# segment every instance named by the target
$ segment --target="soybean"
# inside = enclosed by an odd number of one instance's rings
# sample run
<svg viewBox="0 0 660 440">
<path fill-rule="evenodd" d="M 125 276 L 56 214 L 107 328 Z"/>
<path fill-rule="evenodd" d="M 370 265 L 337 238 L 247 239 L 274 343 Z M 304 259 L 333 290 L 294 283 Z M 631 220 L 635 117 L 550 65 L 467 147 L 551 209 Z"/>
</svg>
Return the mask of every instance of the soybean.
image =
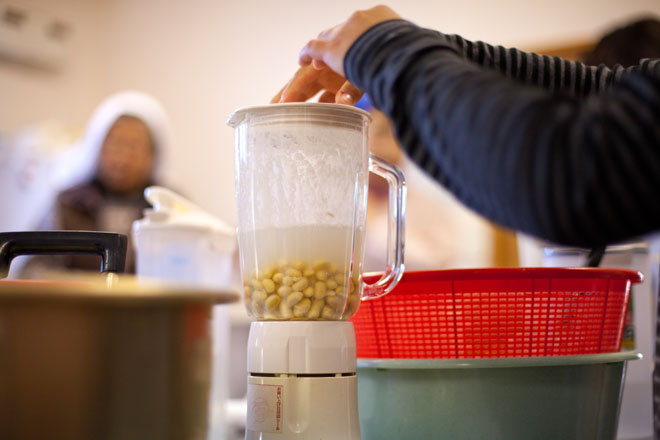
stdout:
<svg viewBox="0 0 660 440">
<path fill-rule="evenodd" d="M 263 271 L 255 272 L 254 276 L 244 280 L 244 293 L 248 307 L 253 315 L 259 319 L 276 320 L 304 319 L 315 320 L 321 319 L 326 320 L 344 319 L 354 312 L 359 301 L 358 296 L 361 278 L 358 274 L 352 280 L 350 272 L 339 271 L 338 267 L 324 260 L 317 261 L 309 265 L 302 261 L 297 261 L 292 264 L 280 259 L 276 265 L 269 266 Z"/>
<path fill-rule="evenodd" d="M 320 316 L 325 303 L 323 299 L 317 299 L 313 302 L 307 317 L 310 319 L 318 319 Z"/>
<path fill-rule="evenodd" d="M 295 317 L 303 317 L 310 311 L 311 307 L 312 304 L 310 299 L 306 298 L 302 299 L 299 303 L 295 305 L 293 309 L 293 313 Z"/>
<path fill-rule="evenodd" d="M 275 283 L 270 279 L 267 278 L 262 281 L 262 283 L 263 287 L 266 292 L 270 294 L 271 293 L 275 292 Z"/>
<path fill-rule="evenodd" d="M 278 294 L 273 294 L 268 296 L 265 302 L 266 309 L 272 312 L 272 311 L 277 310 L 281 302 L 281 298 Z"/>
<path fill-rule="evenodd" d="M 303 299 L 303 294 L 300 292 L 293 292 L 286 298 L 286 302 L 289 307 L 292 307 Z"/>
</svg>

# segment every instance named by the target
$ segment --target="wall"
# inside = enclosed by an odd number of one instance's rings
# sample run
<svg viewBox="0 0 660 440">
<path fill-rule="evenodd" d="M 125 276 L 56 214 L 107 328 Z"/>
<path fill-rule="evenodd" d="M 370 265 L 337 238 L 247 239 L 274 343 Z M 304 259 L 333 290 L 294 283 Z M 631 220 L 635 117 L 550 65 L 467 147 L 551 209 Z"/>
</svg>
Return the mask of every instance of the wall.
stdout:
<svg viewBox="0 0 660 440">
<path fill-rule="evenodd" d="M 58 70 L 52 71 L 31 67 L 5 60 L 0 60 L 0 132 L 16 130 L 27 124 L 49 120 L 57 120 L 70 128 L 79 130 L 83 127 L 91 109 L 103 97 L 105 78 L 103 67 L 103 53 L 102 42 L 105 36 L 103 21 L 105 2 L 101 0 L 58 0 L 54 1 L 36 0 L 12 0 L 6 3 L 41 14 L 50 14 L 72 25 L 74 29 L 70 36 L 70 54 L 67 64 Z"/>
</svg>

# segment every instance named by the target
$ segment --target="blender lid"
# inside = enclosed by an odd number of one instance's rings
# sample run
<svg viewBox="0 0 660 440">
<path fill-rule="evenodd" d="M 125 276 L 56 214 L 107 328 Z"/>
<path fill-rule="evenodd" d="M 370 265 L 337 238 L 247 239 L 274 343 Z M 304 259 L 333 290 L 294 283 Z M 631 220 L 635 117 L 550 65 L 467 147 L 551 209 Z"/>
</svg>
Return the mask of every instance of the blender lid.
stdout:
<svg viewBox="0 0 660 440">
<path fill-rule="evenodd" d="M 245 119 L 248 114 L 259 117 L 280 116 L 296 118 L 296 116 L 308 118 L 320 117 L 324 122 L 352 122 L 362 125 L 363 120 L 371 121 L 371 115 L 366 111 L 353 106 L 341 104 L 325 103 L 303 102 L 295 102 L 293 103 L 285 103 L 249 106 L 236 109 L 227 119 L 227 124 L 234 128 L 241 124 Z"/>
</svg>

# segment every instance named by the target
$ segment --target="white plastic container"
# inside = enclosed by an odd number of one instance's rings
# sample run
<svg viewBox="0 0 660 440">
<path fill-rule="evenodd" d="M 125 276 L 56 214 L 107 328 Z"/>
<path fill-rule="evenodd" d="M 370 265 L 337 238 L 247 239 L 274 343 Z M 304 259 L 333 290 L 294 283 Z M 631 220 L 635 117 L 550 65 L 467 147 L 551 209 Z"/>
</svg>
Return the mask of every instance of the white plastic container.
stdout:
<svg viewBox="0 0 660 440">
<path fill-rule="evenodd" d="M 139 276 L 165 279 L 214 288 L 229 288 L 231 281 L 232 260 L 236 246 L 235 230 L 177 194 L 165 188 L 154 186 L 145 189 L 145 197 L 154 208 L 145 211 L 145 217 L 133 223 L 133 234 L 136 250 L 136 271 Z"/>
<path fill-rule="evenodd" d="M 232 279 L 233 260 L 236 247 L 235 230 L 179 195 L 165 188 L 153 186 L 145 189 L 145 197 L 154 208 L 145 210 L 145 217 L 133 223 L 133 235 L 136 251 L 136 276 L 143 278 L 156 279 L 208 288 L 230 290 Z M 208 439 L 226 438 L 226 409 L 229 385 L 229 369 L 230 323 L 228 306 L 216 306 L 213 310 L 213 366 L 208 435 Z"/>
</svg>

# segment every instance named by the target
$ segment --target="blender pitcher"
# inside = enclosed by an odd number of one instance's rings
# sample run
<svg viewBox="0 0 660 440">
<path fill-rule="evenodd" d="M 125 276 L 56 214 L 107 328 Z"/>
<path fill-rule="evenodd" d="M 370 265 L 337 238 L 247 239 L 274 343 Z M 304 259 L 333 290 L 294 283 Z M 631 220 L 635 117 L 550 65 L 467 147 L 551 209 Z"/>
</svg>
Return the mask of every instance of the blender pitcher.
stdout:
<svg viewBox="0 0 660 440">
<path fill-rule="evenodd" d="M 228 124 L 235 129 L 235 169 L 238 212 L 238 235 L 241 267 L 244 280 L 244 297 L 248 313 L 258 320 L 347 320 L 356 312 L 360 300 L 381 296 L 393 289 L 403 273 L 404 224 L 405 220 L 405 182 L 402 172 L 396 167 L 368 153 L 368 129 L 371 116 L 365 111 L 345 105 L 314 103 L 288 103 L 241 108 L 228 118 Z M 362 279 L 368 181 L 369 171 L 385 178 L 389 184 L 388 257 L 384 275 L 374 284 L 365 284 Z"/>
</svg>

